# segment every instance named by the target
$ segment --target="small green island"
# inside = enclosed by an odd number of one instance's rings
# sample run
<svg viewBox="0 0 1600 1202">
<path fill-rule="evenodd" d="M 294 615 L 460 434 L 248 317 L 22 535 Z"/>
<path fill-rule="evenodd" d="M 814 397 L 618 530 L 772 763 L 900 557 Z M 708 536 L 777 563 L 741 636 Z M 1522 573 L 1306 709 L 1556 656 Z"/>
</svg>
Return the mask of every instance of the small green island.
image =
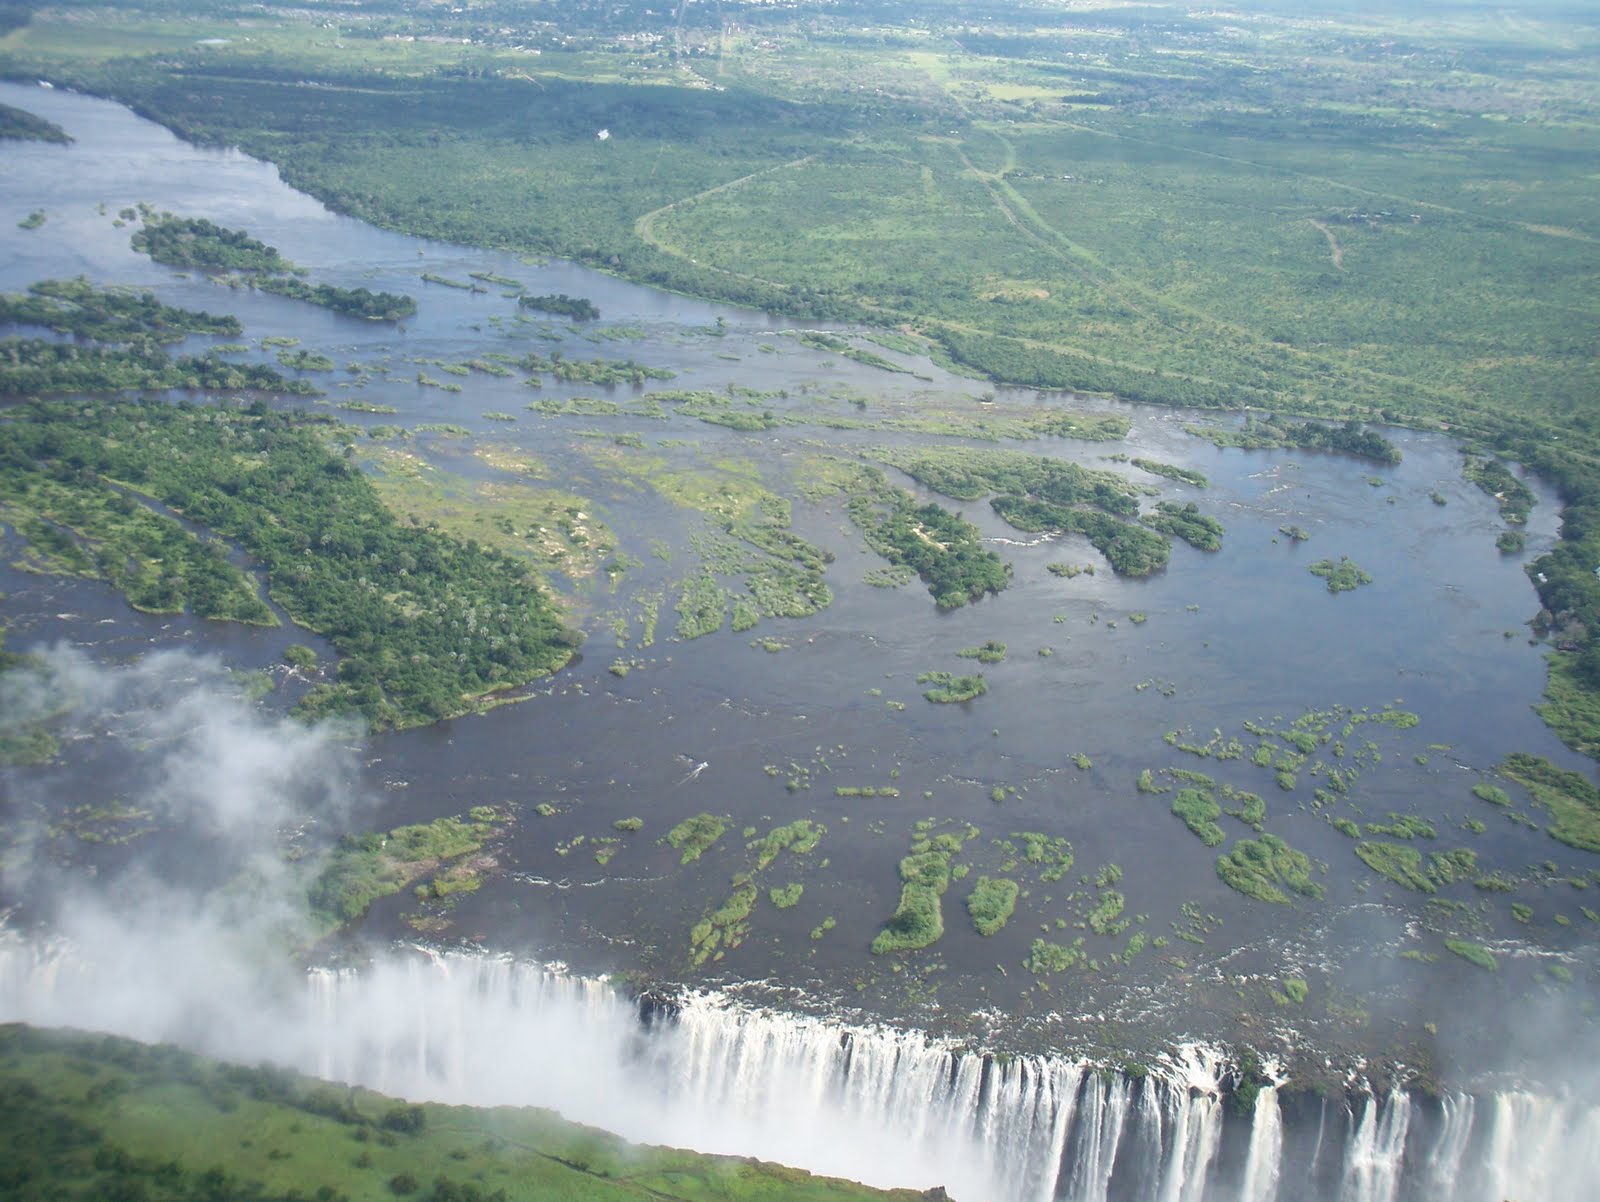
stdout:
<svg viewBox="0 0 1600 1202">
<path fill-rule="evenodd" d="M 974 699 L 987 693 L 987 684 L 982 674 L 958 675 L 945 671 L 931 671 L 917 675 L 916 683 L 932 685 L 923 695 L 930 702 L 942 704 L 960 704 Z"/>
<path fill-rule="evenodd" d="M 550 294 L 524 294 L 518 297 L 518 305 L 524 309 L 531 309 L 581 321 L 597 320 L 601 313 L 592 302 L 585 298 L 570 296 L 564 293 Z"/>
<path fill-rule="evenodd" d="M 1351 591 L 1373 582 L 1373 577 L 1348 558 L 1342 555 L 1339 560 L 1327 559 L 1320 560 L 1310 565 L 1307 570 L 1313 575 L 1324 579 L 1328 593 Z"/>
<path fill-rule="evenodd" d="M 509 810 L 481 805 L 465 816 L 440 818 L 430 823 L 402 826 L 389 831 L 343 837 L 307 890 L 308 910 L 314 929 L 325 933 L 361 920 L 374 903 L 430 878 L 416 889 L 418 901 L 442 901 L 456 894 L 476 891 L 493 860 L 475 858 L 489 840 L 504 834 L 511 825 Z"/>
</svg>

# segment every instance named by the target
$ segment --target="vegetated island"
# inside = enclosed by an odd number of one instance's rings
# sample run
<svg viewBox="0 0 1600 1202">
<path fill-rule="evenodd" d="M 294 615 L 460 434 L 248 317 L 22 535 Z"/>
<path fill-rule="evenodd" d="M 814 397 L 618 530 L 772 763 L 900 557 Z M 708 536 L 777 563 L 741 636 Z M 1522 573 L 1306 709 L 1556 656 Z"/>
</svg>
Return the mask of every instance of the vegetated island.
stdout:
<svg viewBox="0 0 1600 1202">
<path fill-rule="evenodd" d="M 599 310 L 589 299 L 570 296 L 564 293 L 551 294 L 524 294 L 518 297 L 518 307 L 569 317 L 581 321 L 597 320 L 601 314 Z"/>
<path fill-rule="evenodd" d="M 959 675 L 944 671 L 930 671 L 919 674 L 915 680 L 920 684 L 929 684 L 934 686 L 924 692 L 924 697 L 931 702 L 942 704 L 957 704 L 967 702 L 985 694 L 987 690 L 987 683 L 981 674 Z"/>
<path fill-rule="evenodd" d="M 131 236 L 133 248 L 166 265 L 242 274 L 255 288 L 346 314 L 373 320 L 396 321 L 416 314 L 416 301 L 408 296 L 359 288 L 347 289 L 325 284 L 312 284 L 298 277 L 304 273 L 272 247 L 243 232 L 222 227 L 202 218 L 187 218 L 143 208 L 144 225 Z"/>
<path fill-rule="evenodd" d="M 103 575 L 138 604 L 166 612 L 187 607 L 204 616 L 272 621 L 249 576 L 229 563 L 221 547 L 190 534 L 172 513 L 233 541 L 268 570 L 273 597 L 296 622 L 329 638 L 341 654 L 336 680 L 318 685 L 299 703 L 305 716 L 355 710 L 378 726 L 423 724 L 474 710 L 492 694 L 539 678 L 566 663 L 581 636 L 565 628 L 530 563 L 431 529 L 402 523 L 383 505 L 369 480 L 328 440 L 343 428 L 326 418 L 274 413 L 264 404 L 169 405 L 158 401 L 37 401 L 10 409 L 4 460 L 0 460 L 0 503 L 48 569 Z M 5 381 L 7 344 L 0 341 L 0 385 Z"/>
<path fill-rule="evenodd" d="M 1007 645 L 1003 642 L 991 639 L 981 645 L 959 649 L 955 654 L 960 658 L 975 659 L 984 664 L 997 664 L 1003 662 L 1007 655 Z"/>
<path fill-rule="evenodd" d="M 488 841 L 504 834 L 511 824 L 510 812 L 501 807 L 477 806 L 465 816 L 439 818 L 430 823 L 404 826 L 389 831 L 343 836 L 307 890 L 308 910 L 314 927 L 325 933 L 359 921 L 376 901 L 397 894 L 427 876 L 429 880 L 415 889 L 419 902 L 442 902 L 477 889 L 492 861 L 477 855 Z M 412 925 L 429 926 L 427 919 L 417 919 Z"/>
<path fill-rule="evenodd" d="M 1373 577 L 1346 556 L 1341 556 L 1339 560 L 1323 559 L 1309 565 L 1307 570 L 1313 575 L 1323 578 L 1330 593 L 1350 591 L 1373 582 Z"/>
<path fill-rule="evenodd" d="M 890 484 L 879 470 L 864 467 L 854 472 L 843 486 L 848 493 L 847 511 L 871 547 L 892 565 L 911 568 L 923 579 L 940 609 L 953 609 L 1005 588 L 1011 579 L 1011 568 L 994 553 L 982 547 L 976 526 L 934 503 L 918 504 L 914 495 Z"/>
<path fill-rule="evenodd" d="M 1130 461 L 1132 465 L 1146 472 L 1201 488 L 1206 488 L 1210 485 L 1207 477 L 1199 471 L 1145 458 L 1133 457 Z"/>
<path fill-rule="evenodd" d="M 1010 525 L 1027 532 L 1081 533 L 1104 555 L 1118 574 L 1145 577 L 1167 565 L 1171 545 L 1164 537 L 1134 523 L 1139 511 L 1136 488 L 1115 473 L 1086 469 L 1072 463 L 1017 451 L 956 448 L 879 448 L 873 457 L 903 471 L 925 486 L 957 499 L 974 500 L 991 493 L 991 508 Z"/>
<path fill-rule="evenodd" d="M 670 370 L 637 363 L 631 360 L 608 360 L 598 357 L 587 361 L 567 358 L 559 351 L 552 351 L 548 357 L 532 352 L 522 357 L 517 365 L 534 377 L 547 375 L 562 382 L 579 382 L 599 385 L 640 384 L 648 380 L 670 380 L 677 374 Z"/>
<path fill-rule="evenodd" d="M 1140 521 L 1153 529 L 1178 537 L 1197 549 L 1212 552 L 1221 550 L 1224 527 L 1216 519 L 1201 513 L 1194 502 L 1183 503 L 1163 501 L 1157 503 L 1154 512 L 1142 515 Z"/>
<path fill-rule="evenodd" d="M 942 937 L 944 929 L 942 899 L 952 880 L 952 859 L 960 853 L 965 843 L 979 834 L 977 828 L 969 825 L 957 830 L 933 834 L 930 823 L 919 823 L 908 855 L 900 861 L 901 896 L 894 913 L 872 942 L 871 950 L 876 956 L 928 947 Z M 979 908 L 986 921 L 993 919 L 1004 925 L 998 913 L 1003 907 L 998 896 L 985 898 Z"/>
<path fill-rule="evenodd" d="M 1501 516 L 1508 522 L 1517 525 L 1524 524 L 1536 500 L 1535 494 L 1498 459 L 1468 455 L 1464 458 L 1463 473 L 1466 478 L 1499 503 Z"/>
<path fill-rule="evenodd" d="M 15 1103 L 0 1109 L 0 1172 L 24 1197 L 188 1202 L 195 1199 L 433 1198 L 462 1202 L 530 1202 L 553 1198 L 594 1198 L 625 1202 L 660 1202 L 663 1181 L 680 1202 L 719 1202 L 780 1197 L 793 1202 L 921 1202 L 929 1196 L 913 1190 L 884 1191 L 758 1161 L 631 1144 L 613 1135 L 561 1119 L 552 1110 L 412 1104 L 359 1088 L 318 1080 L 266 1064 L 250 1067 L 208 1060 L 168 1045 L 10 1024 L 0 1027 L 0 1093 Z"/>
<path fill-rule="evenodd" d="M 0 103 L 0 140 L 28 140 L 62 144 L 72 143 L 73 139 L 59 126 L 28 111 Z"/>
<path fill-rule="evenodd" d="M 1017 882 L 1006 878 L 992 878 L 981 875 L 965 903 L 974 927 L 981 935 L 990 936 L 1001 930 L 1013 915 L 1020 888 Z"/>
<path fill-rule="evenodd" d="M 1389 465 L 1401 463 L 1401 452 L 1391 441 L 1352 418 L 1341 425 L 1330 425 L 1309 421 L 1296 423 L 1251 415 L 1239 427 L 1210 424 L 1187 424 L 1185 430 L 1218 446 L 1251 449 L 1302 448 L 1334 452 Z"/>
<path fill-rule="evenodd" d="M 165 306 L 151 294 L 118 289 L 99 290 L 82 278 L 68 281 L 47 280 L 34 283 L 25 294 L 0 295 L 0 321 L 40 326 L 88 340 L 88 344 L 15 336 L 0 337 L 0 395 L 12 396 L 170 389 L 265 392 L 315 396 L 316 388 L 302 380 L 290 380 L 263 364 L 233 364 L 212 353 L 171 358 L 159 345 L 196 333 L 236 336 L 242 328 L 236 318 Z"/>
<path fill-rule="evenodd" d="M 297 270 L 294 264 L 280 255 L 277 250 L 243 232 L 222 227 L 202 218 L 183 218 L 168 212 L 158 213 L 146 207 L 141 210 L 145 222 L 131 237 L 132 248 L 165 265 L 183 268 L 260 273 L 291 273 Z"/>
<path fill-rule="evenodd" d="M 237 337 L 243 329 L 236 317 L 170 307 L 160 303 L 152 293 L 119 288 L 100 290 L 82 276 L 72 280 L 42 280 L 29 285 L 25 294 L 0 294 L 0 323 L 34 325 L 96 341 L 118 343 L 152 339 L 162 342 L 176 342 L 193 333 Z"/>
</svg>

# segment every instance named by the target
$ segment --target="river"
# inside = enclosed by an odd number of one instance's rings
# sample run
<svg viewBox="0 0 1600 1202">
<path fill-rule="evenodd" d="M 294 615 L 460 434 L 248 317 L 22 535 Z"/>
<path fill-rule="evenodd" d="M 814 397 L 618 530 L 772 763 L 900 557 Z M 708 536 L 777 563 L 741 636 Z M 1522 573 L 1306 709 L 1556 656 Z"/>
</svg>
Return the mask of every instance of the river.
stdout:
<svg viewBox="0 0 1600 1202">
<path fill-rule="evenodd" d="M 6 143 L 0 289 L 69 276 L 154 289 L 164 303 L 239 315 L 253 359 L 275 361 L 262 336 L 286 337 L 340 366 L 313 379 L 359 425 L 459 425 L 467 437 L 425 432 L 396 447 L 461 490 L 511 480 L 488 460 L 536 464 L 540 486 L 563 490 L 626 567 L 614 588 L 577 554 L 551 580 L 589 639 L 581 658 L 517 704 L 428 728 L 355 741 L 348 783 L 364 827 L 385 828 L 494 803 L 519 811 L 498 873 L 441 919 L 433 940 L 692 987 L 753 989 L 793 1010 L 890 1020 L 996 1048 L 1142 1058 L 1200 1039 L 1256 1042 L 1304 1063 L 1419 1053 L 1442 1079 L 1529 1069 L 1544 1032 L 1505 1017 L 1547 1007 L 1565 1023 L 1595 978 L 1593 922 L 1582 914 L 1591 862 L 1471 795 L 1508 752 L 1530 751 L 1585 772 L 1536 717 L 1547 650 L 1527 637 L 1537 600 L 1522 566 L 1555 542 L 1559 505 L 1541 481 L 1523 553 L 1501 554 L 1496 503 L 1462 478 L 1458 449 L 1442 435 L 1386 430 L 1405 457 L 1394 468 L 1308 451 L 1220 449 L 1184 430 L 1219 416 L 984 385 L 839 326 L 820 327 L 899 366 L 888 372 L 800 340 L 796 321 L 667 294 L 577 267 L 408 237 L 337 215 L 240 152 L 194 148 L 111 102 L 6 83 L 0 100 L 62 124 L 72 145 Z M 866 549 L 837 495 L 807 500 L 820 456 L 848 457 L 875 446 L 994 445 L 915 431 L 917 418 L 1023 419 L 1042 410 L 1123 416 L 1131 428 L 1120 442 L 1040 439 L 1003 445 L 1117 471 L 1218 518 L 1227 530 L 1218 554 L 1175 544 L 1169 568 L 1143 581 L 1118 578 L 1083 539 L 1040 540 L 1009 528 L 982 503 L 954 503 L 1014 569 L 1009 589 L 958 611 L 938 612 L 922 586 L 868 587 L 882 561 Z M 817 615 L 675 640 L 673 598 L 717 530 L 702 511 L 666 500 L 665 475 L 731 486 L 754 480 L 791 502 L 794 531 L 829 554 L 832 603 Z M 8 534 L 0 606 L 15 650 L 75 643 L 108 665 L 157 648 L 202 650 L 241 670 L 269 669 L 308 634 L 139 615 L 102 584 L 20 572 Z M 400 326 L 365 322 L 159 265 L 132 250 L 119 211 L 140 203 L 250 231 L 323 282 L 414 294 L 420 310 Z M 1216 855 L 1253 830 L 1223 816 L 1230 844 L 1211 851 L 1136 781 L 1142 769 L 1195 771 L 1266 798 L 1265 829 L 1308 854 L 1325 899 L 1275 907 L 1240 897 L 1217 879 Z M 1510 898 L 1458 881 L 1430 899 L 1370 873 L 1329 818 L 1381 823 L 1393 812 L 1433 825 L 1422 851 L 1469 847 L 1479 867 L 1522 882 Z M 971 873 L 944 896 L 944 937 L 926 953 L 876 958 L 866 950 L 899 898 L 898 862 L 921 832 L 977 827 L 957 858 Z M 748 936 L 714 960 L 691 963 L 688 932 L 752 865 L 745 840 L 800 817 L 828 828 L 816 851 L 766 869 Z M 636 360 L 676 378 L 621 388 L 442 373 L 438 364 L 529 353 Z M 1324 712 L 1323 770 L 1360 760 L 1359 785 L 1326 799 L 1310 765 L 1288 789 L 1248 759 L 1262 729 L 1282 733 L 1308 709 Z M 86 730 L 51 767 L 6 772 L 14 796 L 69 798 L 112 791 L 118 754 Z M 749 391 L 790 423 L 751 434 L 647 412 L 635 402 L 665 390 Z M 983 697 L 961 706 L 925 702 L 918 673 L 971 668 L 954 652 L 992 640 L 1008 645 Z M 601 320 L 577 325 L 529 314 L 492 281 L 476 291 L 423 281 L 424 273 L 460 282 L 491 276 L 592 300 Z M 1022 884 L 1016 917 L 998 935 L 979 936 L 961 906 L 973 880 L 1008 873 Z M 125 847 L 67 847 L 58 857 L 113 880 L 183 839 L 160 831 Z M 660 837 L 702 811 L 727 816 L 729 835 L 689 865 Z M 405 895 L 380 904 L 344 954 L 414 936 Z M 1075 865 L 1054 881 L 1023 854 L 1021 832 L 1070 841 Z M 1343 554 L 1372 574 L 1371 585 L 1335 596 L 1306 567 Z M 1023 967 L 1038 938 L 1082 949 L 1077 967 L 1055 974 Z M 1142 473 L 1109 455 L 1150 458 L 1204 473 L 1205 490 Z M 1500 957 L 1495 975 L 1442 951 L 1444 934 L 1467 934 Z M 525 406 L 597 396 L 621 409 L 546 415 Z M 1126 904 L 1113 935 L 1085 925 L 1114 887 Z M 1184 753 L 1214 735 L 1243 742 L 1242 760 Z M 1416 727 L 1363 720 L 1388 706 L 1419 715 Z M 645 824 L 597 860 L 620 818 Z M 767 890 L 803 883 L 797 905 L 768 904 Z M 263 703 L 276 713 L 298 694 L 291 678 Z M 1061 561 L 1099 567 L 1069 580 L 1046 570 Z M 1283 995 L 1285 978 L 1309 983 L 1304 1004 Z M 644 613 L 656 603 L 660 627 L 647 645 Z M 28 231 L 15 223 L 37 208 L 48 220 Z"/>
</svg>

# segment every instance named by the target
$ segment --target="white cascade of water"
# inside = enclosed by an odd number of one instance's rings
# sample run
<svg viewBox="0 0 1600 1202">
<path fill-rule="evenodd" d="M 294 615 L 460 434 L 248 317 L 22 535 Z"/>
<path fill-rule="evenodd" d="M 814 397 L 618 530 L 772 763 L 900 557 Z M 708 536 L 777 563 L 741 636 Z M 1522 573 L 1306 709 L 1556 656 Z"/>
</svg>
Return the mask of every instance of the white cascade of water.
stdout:
<svg viewBox="0 0 1600 1202">
<path fill-rule="evenodd" d="M 1025 1057 L 990 1063 L 977 1113 L 978 1145 L 1001 1197 L 1047 1202 L 1054 1198 L 1066 1139 L 1071 1125 L 1083 1068 Z"/>
<path fill-rule="evenodd" d="M 1600 1109 L 1576 1106 L 1555 1098 L 1514 1091 L 1494 1094 L 1490 1137 L 1486 1145 L 1482 1197 L 1499 1200 L 1518 1197 L 1557 1200 L 1592 1199 L 1600 1179 Z"/>
<path fill-rule="evenodd" d="M 1504 1092 L 1494 1095 L 1492 1129 L 1485 1165 L 1486 1193 L 1509 1198 L 1514 1175 L 1522 1182 L 1528 1182 L 1530 1173 L 1539 1173 L 1538 1166 L 1527 1163 L 1530 1158 L 1540 1156 L 1544 1151 L 1543 1145 L 1554 1135 L 1548 1100 L 1514 1092 Z"/>
<path fill-rule="evenodd" d="M 442 955 L 390 961 L 356 972 L 311 974 L 309 1010 L 317 1035 L 316 1070 L 404 1096 L 445 1101 L 546 1106 L 635 1140 L 768 1159 L 880 1185 L 946 1186 L 957 1198 L 1025 1198 L 1021 1186 L 1055 1170 L 1037 1126 L 1063 1066 L 1050 1062 L 1015 1064 L 1001 1111 L 1002 1149 L 986 1148 L 974 1136 L 981 1062 L 917 1032 L 845 1027 L 810 1017 L 751 1010 L 716 995 L 688 994 L 674 1020 L 644 1031 L 634 1006 L 602 982 L 474 955 Z"/>
<path fill-rule="evenodd" d="M 1430 1197 L 1455 1198 L 1463 1160 L 1473 1132 L 1476 1099 L 1467 1094 L 1451 1094 L 1440 1098 L 1441 1125 L 1439 1134 L 1429 1154 L 1426 1167 L 1427 1192 Z"/>
<path fill-rule="evenodd" d="M 920 1033 L 856 1027 L 847 1028 L 816 1018 L 751 1010 L 714 994 L 687 994 L 674 1021 L 653 1034 L 649 1056 L 654 1077 L 670 1106 L 697 1114 L 728 1113 L 741 1116 L 747 1133 L 760 1134 L 762 1156 L 814 1164 L 819 1123 L 869 1135 L 885 1157 L 919 1161 L 924 1167 L 908 1180 L 929 1179 L 931 1169 L 954 1194 L 959 1180 L 971 1197 L 1050 1198 L 1081 1070 L 1062 1061 L 1020 1057 L 1003 1064 L 955 1050 Z"/>
<path fill-rule="evenodd" d="M 1239 1202 L 1276 1202 L 1283 1142 L 1282 1119 L 1277 1086 L 1264 1084 L 1258 1091 L 1252 1113 L 1252 1124 L 1246 1164 L 1239 1193 Z"/>
<path fill-rule="evenodd" d="M 554 1106 L 581 1122 L 628 1116 L 626 1106 L 613 1111 L 603 1094 L 623 1087 L 642 1035 L 634 1007 L 602 982 L 503 959 L 472 956 L 405 956 L 382 959 L 360 970 L 315 970 L 307 974 L 302 1049 L 293 1062 L 320 1076 L 358 1083 L 387 1093 L 455 1104 Z"/>
<path fill-rule="evenodd" d="M 1171 1135 L 1166 1103 L 1170 1092 L 1152 1072 L 1130 1086 L 1131 1101 L 1126 1111 L 1125 1130 L 1119 1140 L 1118 1161 L 1108 1166 L 1113 1176 L 1107 1184 L 1107 1195 L 1146 1202 L 1159 1197 L 1163 1188 L 1167 1141 Z"/>
<path fill-rule="evenodd" d="M 1600 1106 L 1520 1092 L 1445 1098 L 1438 1135 L 1406 1164 L 1413 1102 L 1403 1090 L 1367 1098 L 1345 1137 L 1319 1127 L 1311 1159 L 1289 1163 L 1278 1088 L 1258 1092 L 1238 1184 L 1215 1172 L 1223 1136 L 1223 1064 L 1215 1051 L 1187 1046 L 1139 1081 L 1057 1057 L 985 1056 L 921 1033 L 758 1010 L 721 993 L 688 993 L 671 1016 L 645 1025 L 638 1006 L 603 981 L 508 959 L 424 952 L 386 956 L 357 971 L 265 972 L 238 962 L 183 963 L 180 937 L 155 945 L 97 947 L 94 963 L 58 945 L 0 934 L 0 1018 L 171 1041 L 247 1064 L 265 1059 L 417 1100 L 545 1106 L 637 1141 L 764 1158 L 884 1186 L 946 1186 L 959 1202 L 1270 1202 L 1306 1198 L 1319 1158 L 1341 1155 L 1340 1202 L 1588 1202 L 1600 1177 Z"/>
<path fill-rule="evenodd" d="M 1369 1095 L 1347 1150 L 1340 1196 L 1341 1202 L 1395 1202 L 1404 1165 L 1405 1148 L 1411 1113 L 1411 1097 L 1404 1090 L 1390 1090 L 1384 1101 Z"/>
<path fill-rule="evenodd" d="M 1314 1146 L 1307 1169 L 1307 1175 L 1314 1175 L 1320 1163 L 1326 1128 L 1328 1104 L 1327 1098 L 1323 1098 L 1319 1107 L 1318 1127 Z"/>
<path fill-rule="evenodd" d="M 1065 1197 L 1070 1202 L 1106 1202 L 1118 1152 L 1127 1123 L 1133 1085 L 1125 1075 L 1119 1073 L 1107 1079 L 1095 1074 L 1087 1079 L 1077 1121 L 1077 1133 L 1072 1142 L 1071 1170 Z"/>
<path fill-rule="evenodd" d="M 1210 1170 L 1220 1145 L 1222 1126 L 1222 1102 L 1220 1096 L 1221 1063 L 1218 1056 L 1210 1049 L 1187 1045 L 1181 1050 L 1174 1079 L 1167 1083 L 1169 1124 L 1171 1140 L 1159 1197 L 1161 1202 L 1201 1202 L 1205 1198 Z"/>
</svg>

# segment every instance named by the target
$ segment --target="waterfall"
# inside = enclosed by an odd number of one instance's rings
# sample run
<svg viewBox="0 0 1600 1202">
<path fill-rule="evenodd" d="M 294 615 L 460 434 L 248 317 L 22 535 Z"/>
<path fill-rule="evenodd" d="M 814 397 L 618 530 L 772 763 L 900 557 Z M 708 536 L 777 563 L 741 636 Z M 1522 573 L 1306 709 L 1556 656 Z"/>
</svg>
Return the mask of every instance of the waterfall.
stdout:
<svg viewBox="0 0 1600 1202">
<path fill-rule="evenodd" d="M 1518 1091 L 1496 1093 L 1493 1099 L 1492 1131 L 1485 1154 L 1483 1198 L 1496 1200 L 1519 1197 L 1540 1199 L 1593 1196 L 1596 1181 L 1600 1181 L 1600 1108 L 1576 1107 L 1559 1099 Z"/>
<path fill-rule="evenodd" d="M 1463 1159 L 1472 1133 L 1476 1099 L 1467 1094 L 1454 1094 L 1443 1097 L 1440 1102 L 1442 1120 L 1439 1135 L 1429 1155 L 1426 1168 L 1429 1192 L 1434 1196 L 1444 1198 L 1454 1197 Z"/>
<path fill-rule="evenodd" d="M 1404 1161 L 1411 1109 L 1411 1096 L 1403 1090 L 1391 1090 L 1384 1100 L 1368 1095 L 1346 1156 L 1341 1202 L 1395 1202 Z"/>
<path fill-rule="evenodd" d="M 502 958 L 425 952 L 389 955 L 364 968 L 269 976 L 222 965 L 208 978 L 143 950 L 91 964 L 55 947 L 9 938 L 0 930 L 0 1019 L 113 1031 L 149 1040 L 175 1040 L 204 1052 L 250 1063 L 266 1058 L 410 1099 L 489 1105 L 540 1105 L 638 1141 L 768 1159 L 885 1186 L 944 1187 L 960 1202 L 1320 1202 L 1336 1193 L 1341 1202 L 1587 1202 L 1600 1175 L 1600 1107 L 1572 1099 L 1515 1090 L 1430 1100 L 1397 1088 L 1358 1097 L 1346 1123 L 1312 1121 L 1312 1108 L 1284 1110 L 1285 1082 L 1262 1085 L 1249 1115 L 1227 1114 L 1230 1067 L 1213 1049 L 1184 1045 L 1135 1077 L 1061 1056 L 984 1054 L 920 1032 L 761 1009 L 720 991 L 689 991 L 667 1007 L 635 1003 L 602 980 Z"/>
<path fill-rule="evenodd" d="M 1239 1202 L 1276 1202 L 1282 1145 L 1281 1111 L 1278 1102 L 1276 1085 L 1264 1085 L 1258 1091 L 1252 1113 L 1252 1125 L 1245 1171 L 1239 1194 Z"/>
<path fill-rule="evenodd" d="M 1113 1173 L 1126 1124 L 1132 1092 L 1132 1083 L 1121 1073 L 1107 1079 L 1093 1074 L 1086 1080 L 1079 1124 L 1079 1134 L 1075 1142 L 1066 1197 L 1075 1202 L 1107 1202 Z"/>
<path fill-rule="evenodd" d="M 1165 1174 L 1165 1184 L 1159 1195 L 1161 1202 L 1201 1202 L 1205 1197 L 1209 1173 L 1219 1148 L 1222 1119 L 1222 1104 L 1220 1096 L 1220 1058 L 1209 1049 L 1187 1046 L 1181 1049 L 1176 1075 L 1168 1082 L 1169 1100 L 1166 1109 L 1172 1134 Z"/>
</svg>

